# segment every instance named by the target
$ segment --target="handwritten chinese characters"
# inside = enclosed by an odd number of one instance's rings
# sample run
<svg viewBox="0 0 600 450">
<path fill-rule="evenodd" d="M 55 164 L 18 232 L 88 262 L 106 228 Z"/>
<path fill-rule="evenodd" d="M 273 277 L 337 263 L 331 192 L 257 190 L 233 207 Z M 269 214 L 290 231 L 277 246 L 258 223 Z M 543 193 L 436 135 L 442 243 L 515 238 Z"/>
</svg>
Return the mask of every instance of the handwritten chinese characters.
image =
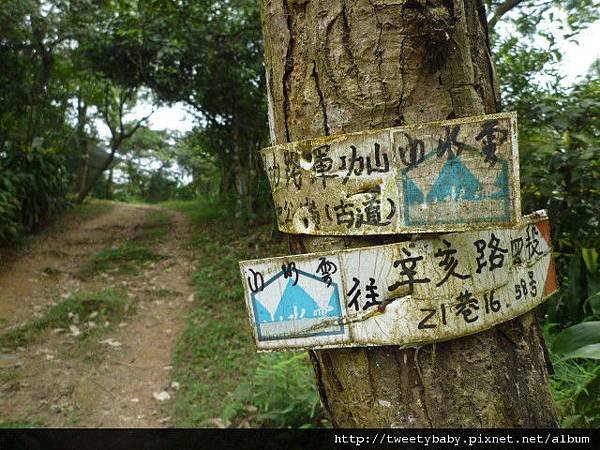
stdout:
<svg viewBox="0 0 600 450">
<path fill-rule="evenodd" d="M 259 349 L 308 348 L 377 345 L 411 345 L 455 338 L 483 330 L 522 314 L 536 306 L 557 289 L 549 242 L 549 224 L 543 211 L 528 217 L 520 228 L 506 228 L 446 234 L 436 238 L 320 254 L 299 255 L 240 263 L 248 309 Z M 445 155 L 455 145 L 450 131 Z"/>
<path fill-rule="evenodd" d="M 285 232 L 321 235 L 355 235 L 429 231 L 455 231 L 491 228 L 514 225 L 520 221 L 520 207 L 516 126 L 516 115 L 511 112 L 449 121 L 326 137 L 267 148 L 260 152 L 271 186 L 280 229 Z"/>
</svg>

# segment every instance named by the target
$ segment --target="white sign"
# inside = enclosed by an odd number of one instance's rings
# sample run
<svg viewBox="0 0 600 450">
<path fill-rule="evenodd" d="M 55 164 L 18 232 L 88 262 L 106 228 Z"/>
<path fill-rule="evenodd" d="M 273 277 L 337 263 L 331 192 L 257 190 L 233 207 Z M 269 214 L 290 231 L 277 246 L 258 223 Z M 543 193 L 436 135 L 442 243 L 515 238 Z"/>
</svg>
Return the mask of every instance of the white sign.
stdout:
<svg viewBox="0 0 600 450">
<path fill-rule="evenodd" d="M 439 122 L 331 136 L 280 145 L 261 150 L 260 154 L 269 179 L 281 232 L 318 235 L 358 235 L 456 231 L 514 226 L 521 221 L 516 113 L 501 113 Z"/>
<path fill-rule="evenodd" d="M 544 211 L 528 216 L 520 228 L 488 230 L 446 234 L 435 238 L 371 247 L 240 262 L 246 302 L 258 349 L 263 350 L 389 345 L 413 346 L 418 344 L 451 339 L 478 332 L 523 314 L 532 309 L 557 290 L 557 286 L 551 252 L 549 223 Z"/>
</svg>

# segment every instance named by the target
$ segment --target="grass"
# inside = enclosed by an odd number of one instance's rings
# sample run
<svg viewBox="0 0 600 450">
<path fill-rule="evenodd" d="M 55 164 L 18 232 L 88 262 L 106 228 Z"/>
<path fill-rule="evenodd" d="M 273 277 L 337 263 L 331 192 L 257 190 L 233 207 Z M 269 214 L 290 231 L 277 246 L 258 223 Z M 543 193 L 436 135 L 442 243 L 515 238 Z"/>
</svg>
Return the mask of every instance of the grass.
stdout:
<svg viewBox="0 0 600 450">
<path fill-rule="evenodd" d="M 0 371 L 0 382 L 5 383 L 18 380 L 21 376 L 21 374 L 19 370 L 15 368 L 5 368 Z"/>
<path fill-rule="evenodd" d="M 195 251 L 196 259 L 192 278 L 196 291 L 196 300 L 174 355 L 175 378 L 183 386 L 176 395 L 173 417 L 174 425 L 183 427 L 214 426 L 216 419 L 227 426 L 280 427 L 318 426 L 324 425 L 314 385 L 314 376 L 305 353 L 279 353 L 257 354 L 243 301 L 241 283 L 237 262 L 241 260 L 286 254 L 285 245 L 269 242 L 269 226 L 237 227 L 223 226 L 223 223 L 232 223 L 223 212 L 216 212 L 214 208 L 228 209 L 214 201 L 199 200 L 191 202 L 171 202 L 164 205 L 188 214 L 197 226 L 197 230 L 188 245 Z M 550 381 L 563 427 L 600 427 L 600 415 L 597 400 L 600 396 L 600 368 L 596 361 L 584 360 L 559 361 L 554 357 L 555 372 Z M 546 335 L 551 345 L 551 336 L 546 329 Z"/>
<path fill-rule="evenodd" d="M 84 263 L 78 272 L 78 276 L 84 279 L 91 278 L 101 273 L 110 271 L 120 274 L 136 274 L 151 261 L 156 261 L 162 259 L 161 255 L 153 251 L 147 246 L 135 241 L 129 241 L 121 245 L 114 247 L 108 247 L 95 254 Z"/>
<path fill-rule="evenodd" d="M 201 224 L 212 221 L 228 219 L 227 212 L 229 209 L 227 203 L 216 198 L 198 198 L 190 201 L 182 200 L 174 200 L 161 203 L 161 206 L 169 209 L 173 209 L 185 214 L 196 224 Z"/>
<path fill-rule="evenodd" d="M 8 422 L 0 421 L 0 429 L 20 429 L 35 428 L 39 428 L 43 426 L 42 422 L 37 421 L 25 422 Z"/>
<path fill-rule="evenodd" d="M 142 242 L 154 242 L 159 240 L 167 234 L 169 226 L 171 225 L 171 218 L 167 212 L 162 210 L 153 210 L 148 216 L 144 224 L 137 227 L 137 229 L 132 239 L 133 241 Z"/>
<path fill-rule="evenodd" d="M 111 203 L 106 201 L 96 200 L 91 200 L 85 203 L 73 206 L 72 208 L 59 215 L 51 221 L 48 225 L 33 233 L 20 235 L 13 241 L 7 244 L 0 245 L 0 266 L 3 259 L 7 259 L 14 254 L 18 254 L 23 248 L 34 246 L 38 239 L 64 229 L 69 222 L 80 222 L 100 215 L 111 210 L 115 206 Z"/>
<path fill-rule="evenodd" d="M 44 268 L 43 267 L 42 272 L 45 274 L 51 276 L 57 275 L 61 273 L 61 270 L 51 266 L 48 266 Z"/>
<path fill-rule="evenodd" d="M 545 341 L 553 364 L 554 372 L 550 377 L 550 384 L 562 427 L 571 428 L 596 428 L 600 426 L 600 371 L 600 366 L 596 360 L 586 359 L 562 359 L 562 355 L 554 354 L 551 350 L 557 335 L 557 328 L 555 324 L 545 323 L 542 327 Z"/>
<path fill-rule="evenodd" d="M 320 404 L 315 391 L 313 370 L 309 363 L 307 352 L 297 353 L 269 353 L 260 355 L 256 369 L 253 375 L 238 386 L 234 392 L 231 399 L 225 406 L 223 413 L 224 422 L 231 424 L 245 424 L 252 427 L 262 426 L 273 427 L 291 427 L 295 428 L 321 426 L 325 421 L 321 417 Z"/>
<path fill-rule="evenodd" d="M 114 204 L 110 202 L 96 199 L 90 199 L 84 203 L 76 205 L 68 212 L 64 216 L 65 219 L 70 220 L 82 220 L 94 218 L 114 208 Z"/>
<path fill-rule="evenodd" d="M 109 328 L 101 325 L 106 322 L 113 323 L 117 322 L 126 315 L 131 313 L 133 309 L 129 301 L 127 294 L 124 290 L 106 289 L 98 292 L 79 292 L 72 294 L 69 298 L 53 307 L 42 317 L 13 330 L 0 334 L 0 347 L 13 348 L 26 345 L 40 339 L 45 331 L 60 328 L 68 330 L 71 325 L 81 327 L 80 341 Z M 84 327 L 75 323 L 90 321 L 100 324 L 98 328 Z"/>
<path fill-rule="evenodd" d="M 37 232 L 23 238 L 27 242 L 29 242 L 37 236 L 45 236 L 56 232 L 65 228 L 66 224 L 74 222 L 77 223 L 98 217 L 114 208 L 114 204 L 108 201 L 95 199 L 91 199 L 81 204 L 76 204 L 71 208 L 51 221 L 48 226 L 43 228 Z"/>
<path fill-rule="evenodd" d="M 223 222 L 234 223 L 223 212 L 229 209 L 212 200 L 198 200 L 189 202 L 170 202 L 163 205 L 187 214 L 198 227 L 188 245 L 194 250 L 196 256 L 192 280 L 196 290 L 194 306 L 177 346 L 174 357 L 174 379 L 182 385 L 175 398 L 173 418 L 175 425 L 181 427 L 214 426 L 216 418 L 230 426 L 285 426 L 319 425 L 320 414 L 312 370 L 305 353 L 257 354 L 244 303 L 238 265 L 238 260 L 286 254 L 285 244 L 274 244 L 269 240 L 270 226 L 265 225 L 242 228 L 229 226 L 223 226 Z"/>
<path fill-rule="evenodd" d="M 161 239 L 166 235 L 171 224 L 171 216 L 164 210 L 154 210 L 149 213 L 143 224 L 137 226 L 136 232 L 130 240 L 120 245 L 112 245 L 103 249 L 90 257 L 78 271 L 78 276 L 83 279 L 92 278 L 103 272 L 113 272 L 118 274 L 135 275 L 150 262 L 161 260 L 163 256 L 153 251 L 149 245 Z"/>
<path fill-rule="evenodd" d="M 551 386 L 561 420 L 561 426 L 569 428 L 598 428 L 600 424 L 600 408 L 598 404 L 600 397 L 600 367 L 596 361 L 579 359 L 556 362 L 554 366 L 555 372 L 550 379 Z"/>
<path fill-rule="evenodd" d="M 174 292 L 168 289 L 160 288 L 153 288 L 151 289 L 146 289 L 144 292 L 145 295 L 152 298 L 162 298 L 170 296 L 175 294 Z"/>
</svg>

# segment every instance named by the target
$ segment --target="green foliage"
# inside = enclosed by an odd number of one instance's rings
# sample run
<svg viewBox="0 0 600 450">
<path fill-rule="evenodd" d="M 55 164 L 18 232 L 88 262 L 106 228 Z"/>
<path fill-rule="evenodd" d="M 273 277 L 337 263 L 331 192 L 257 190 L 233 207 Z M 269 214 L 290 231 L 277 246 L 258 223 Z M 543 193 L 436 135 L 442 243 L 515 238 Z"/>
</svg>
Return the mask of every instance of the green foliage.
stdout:
<svg viewBox="0 0 600 450">
<path fill-rule="evenodd" d="M 99 323 L 116 321 L 133 311 L 126 292 L 122 290 L 107 289 L 98 292 L 77 292 L 71 295 L 68 299 L 49 309 L 43 317 L 30 322 L 18 328 L 0 335 L 0 347 L 12 348 L 28 344 L 40 338 L 43 332 L 50 329 L 61 328 L 67 328 L 74 323 L 74 316 L 80 320 L 86 320 L 94 313 L 93 321 Z M 79 339 L 84 339 L 89 335 L 94 333 L 95 328 L 87 328 L 79 335 Z"/>
<path fill-rule="evenodd" d="M 560 227 L 556 232 L 559 237 L 557 244 L 561 253 L 572 253 L 575 248 L 595 248 L 600 242 L 599 222 L 600 214 L 600 114 L 600 78 L 590 78 L 568 90 L 558 90 L 551 94 L 539 94 L 532 113 L 537 119 L 521 130 L 520 143 L 522 158 L 522 178 L 524 207 L 530 209 L 544 207 L 549 209 L 552 221 Z M 523 121 L 529 121 L 529 117 L 524 113 Z"/>
<path fill-rule="evenodd" d="M 597 402 L 600 397 L 600 366 L 594 360 L 565 360 L 554 363 L 555 374 L 551 376 L 550 381 L 559 413 L 562 418 L 561 423 L 562 427 L 584 427 L 597 428 L 600 424 L 600 407 Z"/>
<path fill-rule="evenodd" d="M 554 368 L 554 372 L 550 378 L 550 383 L 561 419 L 561 426 L 566 427 L 597 427 L 600 423 L 600 405 L 597 400 L 600 396 L 600 365 L 597 364 L 599 335 L 597 322 L 585 322 L 556 333 L 557 325 L 545 324 L 544 333 Z"/>
<path fill-rule="evenodd" d="M 251 0 L 204 0 L 180 3 L 161 0 L 149 0 L 132 7 L 129 3 L 117 3 L 107 10 L 104 29 L 100 38 L 86 46 L 86 54 L 92 64 L 117 83 L 125 86 L 142 84 L 153 90 L 162 101 L 187 103 L 200 118 L 200 125 L 192 134 L 186 145 L 205 158 L 210 155 L 210 166 L 216 166 L 220 180 L 219 193 L 235 193 L 237 202 L 233 205 L 243 221 L 252 213 L 251 199 L 256 192 L 259 170 L 255 152 L 267 142 L 265 82 L 260 25 L 260 10 L 258 2 Z M 188 152 L 184 151 L 180 160 L 197 176 L 207 173 Z"/>
<path fill-rule="evenodd" d="M 562 359 L 584 358 L 595 359 L 600 359 L 600 321 L 589 321 L 577 324 L 562 331 L 554 338 L 552 348 L 553 352 L 560 355 Z"/>
<path fill-rule="evenodd" d="M 548 301 L 544 308 L 547 319 L 550 323 L 558 323 L 564 326 L 575 324 L 587 318 L 600 319 L 599 301 L 600 297 L 600 274 L 597 268 L 591 271 L 585 263 L 583 256 L 590 250 L 596 254 L 596 249 L 574 249 L 574 254 L 556 254 L 558 274 L 562 280 L 562 288 L 560 292 Z"/>
<path fill-rule="evenodd" d="M 0 424 L 0 429 L 22 429 L 35 428 L 39 428 L 44 427 L 42 423 L 37 421 L 25 422 L 7 422 L 1 421 Z"/>
<path fill-rule="evenodd" d="M 223 221 L 227 219 L 232 220 L 230 213 L 228 211 L 229 204 L 224 200 L 219 197 L 199 197 L 191 201 L 175 200 L 160 203 L 162 207 L 173 209 L 185 214 L 191 219 L 194 224 L 199 225 L 205 222 L 219 221 Z M 202 239 L 201 235 L 198 239 Z"/>
<path fill-rule="evenodd" d="M 598 404 L 600 369 L 595 361 L 600 351 L 597 338 L 591 338 L 591 332 L 600 317 L 600 274 L 598 268 L 598 252 L 600 248 L 600 127 L 600 73 L 594 67 L 587 78 L 570 88 L 562 87 L 555 65 L 561 58 L 552 36 L 547 34 L 545 47 L 513 34 L 504 38 L 496 38 L 496 62 L 502 86 L 504 108 L 518 111 L 522 206 L 525 213 L 544 208 L 548 210 L 552 229 L 554 253 L 561 291 L 537 310 L 545 318 L 546 341 L 550 344 L 555 370 L 551 383 L 564 426 L 582 427 L 599 426 L 600 408 Z M 518 30 L 530 38 L 543 28 L 528 26 L 540 18 L 535 15 L 519 18 Z M 590 18 L 584 14 L 572 24 L 576 30 Z M 583 2 L 580 6 L 587 8 L 591 2 Z"/>
<path fill-rule="evenodd" d="M 321 415 L 311 369 L 305 354 L 289 354 L 257 355 L 243 302 L 238 265 L 238 260 L 285 254 L 284 245 L 274 245 L 269 238 L 269 227 L 264 225 L 249 228 L 235 225 L 230 208 L 219 199 L 199 199 L 191 202 L 170 202 L 161 204 L 188 214 L 196 227 L 193 239 L 187 244 L 196 255 L 192 279 L 196 290 L 194 306 L 178 344 L 175 355 L 175 378 L 183 385 L 175 400 L 175 423 L 179 426 L 214 426 L 217 419 L 228 425 L 287 426 L 316 425 Z"/>
<path fill-rule="evenodd" d="M 182 169 L 175 164 L 176 160 L 179 136 L 166 130 L 153 130 L 146 128 L 141 128 L 124 143 L 119 151 L 119 156 L 125 161 L 120 167 L 125 176 L 123 181 L 114 184 L 111 194 L 116 199 L 122 201 L 141 201 L 149 203 L 155 203 L 171 199 L 185 197 L 194 197 L 181 188 L 179 180 L 183 177 Z"/>
<path fill-rule="evenodd" d="M 251 377 L 238 386 L 234 393 L 232 398 L 226 405 L 223 412 L 223 419 L 226 424 L 239 424 L 244 422 L 253 427 L 285 427 L 302 428 L 319 426 L 319 400 L 314 387 L 315 383 L 314 372 L 309 362 L 306 352 L 300 353 L 272 353 L 260 355 L 256 370 Z"/>
<path fill-rule="evenodd" d="M 542 308 L 549 322 L 568 326 L 582 321 L 587 315 L 594 314 L 593 307 L 598 305 L 595 295 L 600 291 L 600 274 L 597 261 L 600 242 L 600 78 L 593 72 L 587 79 L 569 89 L 556 87 L 553 92 L 536 89 L 516 100 L 513 106 L 518 110 L 520 126 L 519 142 L 521 159 L 522 202 L 524 213 L 544 208 L 548 210 L 552 227 L 557 272 L 562 290 Z M 524 110 L 519 109 L 523 105 L 527 105 Z"/>
<path fill-rule="evenodd" d="M 26 152 L 13 152 L 0 154 L 0 243 L 15 239 L 20 233 L 33 231 L 46 222 L 55 214 L 65 209 L 67 205 L 66 197 L 69 181 L 64 166 L 64 159 L 53 152 L 36 149 Z"/>
<path fill-rule="evenodd" d="M 22 229 L 22 224 L 20 218 L 20 203 L 17 196 L 17 188 L 14 183 L 16 181 L 15 176 L 6 172 L 0 173 L 0 242 L 4 242 L 16 238 Z"/>
<path fill-rule="evenodd" d="M 224 289 L 221 281 L 209 293 L 199 289 L 196 296 L 202 300 L 195 302 L 193 311 L 188 317 L 186 326 L 178 341 L 174 358 L 175 371 L 173 377 L 183 385 L 175 400 L 175 425 L 184 427 L 211 426 L 210 419 L 220 417 L 222 407 L 238 384 L 251 375 L 255 364 L 251 338 L 248 327 L 243 325 L 246 317 L 242 308 L 231 304 L 213 300 L 215 294 Z"/>
</svg>

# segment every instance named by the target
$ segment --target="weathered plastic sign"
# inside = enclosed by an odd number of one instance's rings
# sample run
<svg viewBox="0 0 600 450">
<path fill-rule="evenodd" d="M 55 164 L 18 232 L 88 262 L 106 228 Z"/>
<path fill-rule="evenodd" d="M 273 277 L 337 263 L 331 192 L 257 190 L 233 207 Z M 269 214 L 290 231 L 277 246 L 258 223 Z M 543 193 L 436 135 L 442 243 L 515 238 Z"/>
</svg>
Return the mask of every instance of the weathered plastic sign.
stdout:
<svg viewBox="0 0 600 450">
<path fill-rule="evenodd" d="M 360 235 L 428 231 L 458 231 L 516 225 L 520 220 L 519 172 L 516 121 L 516 113 L 503 113 L 455 120 L 333 136 L 281 145 L 264 149 L 260 152 L 269 179 L 278 217 L 279 228 L 284 232 L 320 235 Z"/>
<path fill-rule="evenodd" d="M 372 247 L 241 262 L 240 267 L 244 285 L 246 302 L 259 350 L 389 345 L 393 344 L 406 346 L 451 339 L 478 332 L 523 314 L 539 304 L 557 289 L 550 244 L 550 227 L 544 211 L 528 216 L 520 228 L 488 230 L 447 234 L 434 238 Z"/>
</svg>

